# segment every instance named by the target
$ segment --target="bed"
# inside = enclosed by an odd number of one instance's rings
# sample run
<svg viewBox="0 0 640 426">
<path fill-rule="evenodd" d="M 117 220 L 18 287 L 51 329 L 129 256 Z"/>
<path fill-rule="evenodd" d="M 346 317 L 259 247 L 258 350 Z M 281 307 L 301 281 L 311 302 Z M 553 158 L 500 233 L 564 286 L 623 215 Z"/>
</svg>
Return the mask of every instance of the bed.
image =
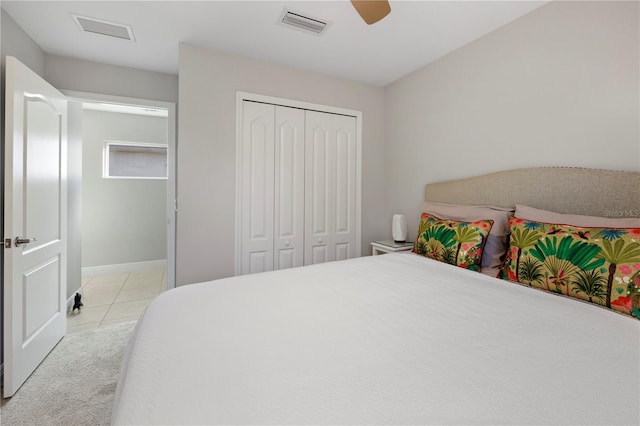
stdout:
<svg viewBox="0 0 640 426">
<path fill-rule="evenodd" d="M 417 254 L 395 253 L 231 278 L 181 287 L 163 294 L 151 303 L 134 330 L 123 364 L 115 398 L 112 422 L 116 424 L 619 424 L 640 424 L 640 320 L 620 312 L 458 267 Z M 492 205 L 507 209 L 521 203 L 562 213 L 602 216 L 640 216 L 640 173 L 546 167 L 502 172 L 470 179 L 426 185 L 426 202 Z"/>
</svg>

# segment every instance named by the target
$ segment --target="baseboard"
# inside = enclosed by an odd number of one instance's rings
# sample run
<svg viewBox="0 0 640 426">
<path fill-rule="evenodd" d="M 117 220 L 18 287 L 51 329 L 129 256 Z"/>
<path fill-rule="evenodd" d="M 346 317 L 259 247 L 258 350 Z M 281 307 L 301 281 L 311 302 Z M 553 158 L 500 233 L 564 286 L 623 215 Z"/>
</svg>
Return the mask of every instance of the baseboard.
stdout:
<svg viewBox="0 0 640 426">
<path fill-rule="evenodd" d="M 88 267 L 82 267 L 82 277 L 86 277 L 100 275 L 105 275 L 127 273 L 150 269 L 159 269 L 166 268 L 167 264 L 166 258 L 161 260 L 119 264 Z"/>
</svg>

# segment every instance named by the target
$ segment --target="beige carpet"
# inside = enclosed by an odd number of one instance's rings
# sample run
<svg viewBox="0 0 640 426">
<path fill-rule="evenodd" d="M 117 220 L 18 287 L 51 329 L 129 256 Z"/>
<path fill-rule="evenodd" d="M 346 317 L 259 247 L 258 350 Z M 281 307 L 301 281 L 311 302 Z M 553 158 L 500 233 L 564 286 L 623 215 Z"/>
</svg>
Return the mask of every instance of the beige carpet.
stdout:
<svg viewBox="0 0 640 426">
<path fill-rule="evenodd" d="M 24 425 L 106 425 L 110 423 L 112 405 L 121 362 L 128 339 L 135 325 L 135 321 L 81 332 L 68 334 L 53 350 L 27 381 L 12 398 L 3 400 L 0 409 L 0 426 Z"/>
</svg>

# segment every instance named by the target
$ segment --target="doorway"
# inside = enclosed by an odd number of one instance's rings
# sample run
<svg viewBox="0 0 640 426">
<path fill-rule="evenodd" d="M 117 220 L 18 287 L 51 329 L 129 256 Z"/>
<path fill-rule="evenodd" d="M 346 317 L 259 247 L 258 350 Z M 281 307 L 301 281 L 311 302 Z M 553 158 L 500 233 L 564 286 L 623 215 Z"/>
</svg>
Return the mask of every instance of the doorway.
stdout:
<svg viewBox="0 0 640 426">
<path fill-rule="evenodd" d="M 4 135 L 3 213 L 5 242 L 3 254 L 2 354 L 3 398 L 11 397 L 66 333 L 66 313 L 73 305 L 74 293 L 81 288 L 81 238 L 82 138 L 82 101 L 163 109 L 167 112 L 166 134 L 167 166 L 165 203 L 167 288 L 175 287 L 175 211 L 176 133 L 175 104 L 171 103 L 76 92 L 61 92 L 12 56 L 6 56 Z"/>
<path fill-rule="evenodd" d="M 76 291 L 83 295 L 84 306 L 81 314 L 68 317 L 68 332 L 78 331 L 136 319 L 152 298 L 162 291 L 175 287 L 175 106 L 171 103 L 73 92 L 65 92 L 69 99 L 69 177 L 69 205 L 79 208 L 77 220 L 69 219 L 69 259 L 77 259 L 77 265 L 69 268 L 68 291 L 70 304 Z M 73 143 L 74 124 L 82 121 L 82 127 L 75 129 L 76 144 Z M 72 175 L 80 175 L 75 188 Z"/>
</svg>

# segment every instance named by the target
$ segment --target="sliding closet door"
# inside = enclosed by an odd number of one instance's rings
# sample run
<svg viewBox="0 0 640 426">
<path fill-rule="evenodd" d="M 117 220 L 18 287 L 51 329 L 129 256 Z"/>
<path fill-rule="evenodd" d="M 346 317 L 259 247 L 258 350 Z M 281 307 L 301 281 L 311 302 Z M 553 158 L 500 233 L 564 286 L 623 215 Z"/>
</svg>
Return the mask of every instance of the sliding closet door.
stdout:
<svg viewBox="0 0 640 426">
<path fill-rule="evenodd" d="M 266 104 L 245 101 L 243 105 L 242 138 L 241 157 L 242 155 L 241 190 L 241 242 L 242 246 L 241 255 L 241 273 L 246 274 L 273 270 L 274 258 L 274 138 L 275 106 Z"/>
<path fill-rule="evenodd" d="M 312 264 L 355 257 L 356 253 L 356 121 L 355 117 L 311 111 L 306 111 L 305 122 L 305 244 L 304 264 Z"/>
<path fill-rule="evenodd" d="M 274 247 L 274 269 L 283 269 L 303 265 L 304 245 L 304 110 L 280 106 L 276 106 L 275 111 L 275 212 L 274 232 L 275 236 Z"/>
</svg>

